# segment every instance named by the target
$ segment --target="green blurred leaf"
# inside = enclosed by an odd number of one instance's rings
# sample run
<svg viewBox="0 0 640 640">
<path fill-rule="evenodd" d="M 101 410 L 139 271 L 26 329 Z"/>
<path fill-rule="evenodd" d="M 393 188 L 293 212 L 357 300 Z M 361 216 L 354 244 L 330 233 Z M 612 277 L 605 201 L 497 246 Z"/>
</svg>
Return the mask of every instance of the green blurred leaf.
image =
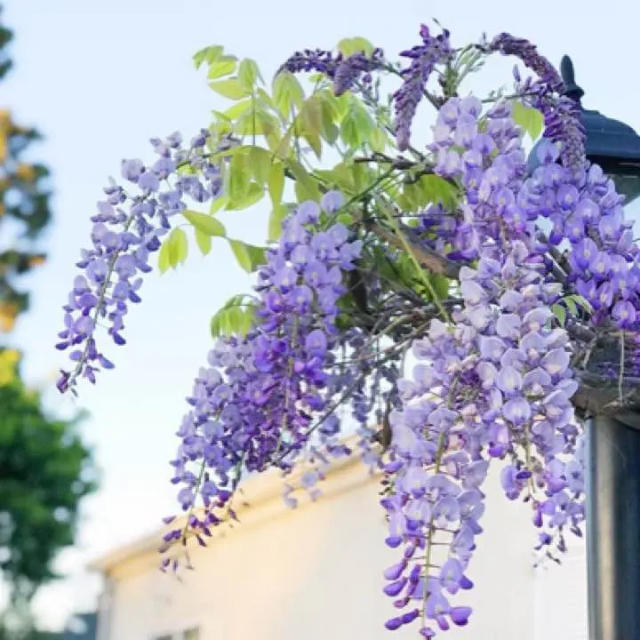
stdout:
<svg viewBox="0 0 640 640">
<path fill-rule="evenodd" d="M 559 304 L 554 304 L 551 306 L 551 310 L 554 314 L 558 320 L 561 326 L 565 326 L 566 318 L 566 311 L 565 307 Z"/>
<path fill-rule="evenodd" d="M 207 76 L 210 80 L 213 80 L 223 76 L 231 74 L 235 71 L 237 61 L 235 56 L 221 56 L 209 66 L 209 70 Z"/>
<path fill-rule="evenodd" d="M 229 244 L 238 263 L 243 269 L 249 273 L 253 272 L 257 266 L 265 263 L 265 252 L 264 248 L 251 245 L 235 239 L 229 239 Z"/>
<path fill-rule="evenodd" d="M 226 231 L 222 223 L 214 217 L 202 213 L 189 210 L 182 211 L 182 214 L 198 231 L 209 236 L 226 236 Z"/>
<path fill-rule="evenodd" d="M 198 246 L 202 254 L 206 255 L 210 252 L 212 243 L 211 240 L 211 236 L 195 228 L 195 239 Z"/>
<path fill-rule="evenodd" d="M 295 188 L 296 194 L 299 200 L 302 201 L 310 199 L 312 200 L 319 201 L 320 197 L 320 192 L 317 184 L 304 168 L 301 163 L 293 159 L 288 159 L 288 166 L 295 179 Z"/>
<path fill-rule="evenodd" d="M 180 263 L 184 263 L 188 254 L 188 242 L 186 234 L 181 228 L 174 228 L 171 232 L 167 241 L 169 254 L 169 262 L 171 267 L 175 268 Z"/>
<path fill-rule="evenodd" d="M 371 131 L 369 137 L 369 143 L 373 151 L 380 153 L 384 153 L 388 142 L 387 134 L 381 129 L 375 126 Z"/>
<path fill-rule="evenodd" d="M 525 106 L 519 101 L 514 101 L 512 115 L 515 122 L 527 132 L 532 140 L 536 140 L 541 134 L 544 124 L 544 119 L 542 113 L 537 109 Z"/>
<path fill-rule="evenodd" d="M 248 58 L 241 61 L 238 68 L 238 79 L 243 86 L 249 91 L 252 92 L 257 79 L 261 78 L 258 66 L 254 60 Z"/>
<path fill-rule="evenodd" d="M 268 240 L 271 242 L 275 242 L 280 238 L 282 231 L 282 222 L 289 212 L 289 208 L 283 204 L 277 204 L 272 211 L 269 218 L 268 227 Z"/>
<path fill-rule="evenodd" d="M 248 111 L 252 106 L 254 102 L 251 97 L 241 101 L 233 105 L 228 109 L 221 113 L 219 112 L 213 112 L 231 120 L 235 120 L 236 119 Z"/>
<path fill-rule="evenodd" d="M 229 99 L 236 100 L 248 97 L 251 93 L 239 80 L 237 77 L 232 77 L 227 79 L 210 83 L 209 86 L 217 93 Z"/>
<path fill-rule="evenodd" d="M 237 202 L 246 195 L 249 185 L 251 174 L 249 163 L 249 148 L 244 146 L 243 153 L 239 152 L 233 155 L 229 164 L 229 174 L 228 193 L 230 202 Z"/>
<path fill-rule="evenodd" d="M 204 62 L 210 65 L 223 53 L 223 47 L 218 45 L 206 47 L 200 50 L 193 55 L 194 64 L 197 70 Z"/>
<path fill-rule="evenodd" d="M 217 197 L 212 203 L 209 211 L 210 215 L 213 215 L 219 211 L 225 208 L 229 201 L 228 194 L 224 193 Z"/>
<path fill-rule="evenodd" d="M 278 208 L 282 200 L 284 185 L 284 168 L 281 162 L 277 161 L 277 162 L 272 163 L 269 169 L 268 180 L 267 179 L 270 198 L 274 209 Z"/>
<path fill-rule="evenodd" d="M 264 194 L 264 187 L 255 182 L 249 182 L 244 192 L 241 193 L 234 198 L 231 198 L 228 203 L 226 209 L 229 210 L 240 210 L 248 208 L 260 200 Z"/>
<path fill-rule="evenodd" d="M 292 107 L 295 106 L 300 110 L 304 97 L 304 92 L 300 83 L 294 75 L 288 71 L 284 70 L 276 75 L 272 83 L 272 89 L 273 101 L 283 117 L 288 118 L 291 112 Z"/>
<path fill-rule="evenodd" d="M 345 56 L 350 56 L 356 53 L 363 52 L 369 57 L 374 51 L 374 46 L 366 39 L 362 37 L 353 37 L 351 38 L 345 38 L 340 41 L 337 46 L 338 50 Z"/>
<path fill-rule="evenodd" d="M 271 155 L 268 150 L 257 146 L 251 148 L 249 154 L 249 162 L 251 171 L 254 178 L 259 184 L 264 185 L 267 181 L 269 176 L 271 165 Z"/>
<path fill-rule="evenodd" d="M 431 203 L 441 203 L 446 207 L 453 207 L 457 200 L 457 189 L 452 183 L 441 177 L 431 174 L 420 176 L 417 184 L 424 198 L 424 204 Z"/>
<path fill-rule="evenodd" d="M 223 336 L 238 335 L 242 336 L 246 335 L 253 325 L 255 317 L 255 303 L 253 299 L 248 296 L 242 295 L 237 295 L 228 300 L 222 308 L 213 315 L 210 322 L 210 330 L 213 338 Z"/>
<path fill-rule="evenodd" d="M 170 249 L 168 239 L 162 243 L 159 251 L 158 258 L 158 266 L 160 273 L 164 273 L 171 266 L 170 259 Z"/>
</svg>

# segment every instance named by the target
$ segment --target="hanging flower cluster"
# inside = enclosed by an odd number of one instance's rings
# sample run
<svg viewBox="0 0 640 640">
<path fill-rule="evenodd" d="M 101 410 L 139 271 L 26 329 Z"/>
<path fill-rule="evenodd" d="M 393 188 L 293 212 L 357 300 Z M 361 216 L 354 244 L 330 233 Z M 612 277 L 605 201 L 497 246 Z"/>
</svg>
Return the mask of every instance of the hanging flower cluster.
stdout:
<svg viewBox="0 0 640 640">
<path fill-rule="evenodd" d="M 344 293 L 343 272 L 351 270 L 361 251 L 361 241 L 349 240 L 347 228 L 339 223 L 330 225 L 325 231 L 312 229 L 319 223 L 321 209 L 314 201 L 302 202 L 285 222 L 279 245 L 267 252 L 267 264 L 259 270 L 257 289 L 256 327 L 243 339 L 233 338 L 219 342 L 209 356 L 209 368 L 201 370 L 189 400 L 192 410 L 186 415 L 178 434 L 182 440 L 177 457 L 172 463 L 175 469 L 173 481 L 182 485 L 178 499 L 184 511 L 193 508 L 198 492 L 207 510 L 202 520 L 190 515 L 190 528 L 206 531 L 208 526 L 218 521 L 210 507 L 222 507 L 229 498 L 243 470 L 260 471 L 271 465 L 290 471 L 295 459 L 307 443 L 312 429 L 318 427 L 325 437 L 335 435 L 337 429 L 333 420 L 320 425 L 315 417 L 321 416 L 331 398 L 325 393 L 334 359 L 332 351 L 341 337 L 336 327 L 337 302 Z M 333 214 L 343 200 L 338 192 L 328 192 L 323 199 L 324 213 Z M 316 473 L 303 477 L 305 488 L 312 489 Z M 185 532 L 177 528 L 168 534 L 167 541 L 180 538 Z M 194 474 L 193 463 L 200 464 L 202 471 Z"/>
<path fill-rule="evenodd" d="M 124 319 L 130 304 L 140 302 L 138 291 L 142 283 L 142 274 L 151 271 L 149 256 L 160 248 L 162 236 L 170 230 L 172 217 L 186 209 L 185 199 L 189 198 L 201 203 L 218 196 L 221 188 L 218 166 L 206 159 L 205 146 L 209 133 L 205 129 L 184 149 L 180 134 L 173 134 L 165 140 L 153 139 L 152 144 L 159 158 L 148 167 L 137 159 L 122 161 L 121 174 L 136 192 L 130 193 L 112 179 L 104 191 L 106 198 L 98 203 L 98 213 L 92 217 L 91 249 L 83 249 L 77 265 L 83 273 L 75 277 L 72 290 L 65 306 L 64 328 L 59 334 L 60 342 L 55 346 L 61 350 L 71 349 L 70 358 L 74 364 L 72 371 L 62 371 L 57 385 L 61 392 L 73 388 L 80 376 L 95 383 L 95 374 L 100 368 L 111 369 L 114 365 L 102 352 L 96 341 L 95 333 L 100 322 L 106 321 L 108 334 L 116 345 L 124 345 Z M 199 169 L 199 175 L 180 174 L 176 169 L 186 165 Z"/>
</svg>

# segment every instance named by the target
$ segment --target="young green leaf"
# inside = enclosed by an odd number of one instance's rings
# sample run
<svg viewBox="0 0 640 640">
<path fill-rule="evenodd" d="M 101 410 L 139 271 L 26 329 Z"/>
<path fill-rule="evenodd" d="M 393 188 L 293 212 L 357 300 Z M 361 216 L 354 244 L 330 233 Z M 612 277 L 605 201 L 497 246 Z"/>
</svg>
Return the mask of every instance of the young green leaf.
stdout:
<svg viewBox="0 0 640 640">
<path fill-rule="evenodd" d="M 246 335 L 251 328 L 253 324 L 255 316 L 255 305 L 253 300 L 249 296 L 237 295 L 228 300 L 227 303 L 212 316 L 210 323 L 210 329 L 212 337 L 216 338 L 221 336 L 238 335 L 242 336 Z"/>
<path fill-rule="evenodd" d="M 251 206 L 260 200 L 264 194 L 264 187 L 256 182 L 250 182 L 247 186 L 246 190 L 235 197 L 230 199 L 226 208 L 228 210 L 242 210 Z"/>
<path fill-rule="evenodd" d="M 559 304 L 554 304 L 551 306 L 551 310 L 558 320 L 561 326 L 565 327 L 566 315 L 566 311 L 565 307 Z"/>
<path fill-rule="evenodd" d="M 169 259 L 170 266 L 174 268 L 177 267 L 178 263 L 184 263 L 188 254 L 188 242 L 186 234 L 181 228 L 174 228 L 170 234 L 167 243 L 168 243 Z"/>
<path fill-rule="evenodd" d="M 268 240 L 271 242 L 277 241 L 280 237 L 282 232 L 282 223 L 289 211 L 289 208 L 283 204 L 274 205 L 274 208 L 269 216 L 268 229 Z"/>
<path fill-rule="evenodd" d="M 236 68 L 236 60 L 235 56 L 222 56 L 210 65 L 207 77 L 212 80 L 228 75 L 234 72 Z"/>
<path fill-rule="evenodd" d="M 272 85 L 272 90 L 273 100 L 276 106 L 284 118 L 288 118 L 290 114 L 292 107 L 295 106 L 300 110 L 304 96 L 304 92 L 301 85 L 295 76 L 287 70 L 278 73 L 274 78 Z"/>
<path fill-rule="evenodd" d="M 251 93 L 237 77 L 232 77 L 227 79 L 210 83 L 209 87 L 222 96 L 233 100 L 237 100 L 248 97 Z"/>
<path fill-rule="evenodd" d="M 238 263 L 243 269 L 249 273 L 253 272 L 255 268 L 265 262 L 265 252 L 264 248 L 251 245 L 235 239 L 228 239 L 233 253 Z"/>
<path fill-rule="evenodd" d="M 161 273 L 165 273 L 170 266 L 169 244 L 168 240 L 164 242 L 160 248 L 158 256 L 158 267 Z"/>
<path fill-rule="evenodd" d="M 243 86 L 250 92 L 252 92 L 257 79 L 261 78 L 258 66 L 254 60 L 248 58 L 241 61 L 238 68 L 238 79 Z"/>
<path fill-rule="evenodd" d="M 250 149 L 249 154 L 249 164 L 252 175 L 258 184 L 263 185 L 267 182 L 271 166 L 271 154 L 266 149 L 256 146 Z"/>
<path fill-rule="evenodd" d="M 219 56 L 223 54 L 223 47 L 218 45 L 203 48 L 194 54 L 193 57 L 194 64 L 197 70 L 204 62 L 210 65 L 216 61 Z"/>
<path fill-rule="evenodd" d="M 284 168 L 281 162 L 278 161 L 271 164 L 269 171 L 267 182 L 271 200 L 274 210 L 278 208 L 282 200 L 284 185 Z"/>
<path fill-rule="evenodd" d="M 536 140 L 542 132 L 544 121 L 542 113 L 538 110 L 534 108 L 524 106 L 520 101 L 514 101 L 512 114 L 514 121 L 528 133 L 532 140 Z"/>
<path fill-rule="evenodd" d="M 181 213 L 196 229 L 198 231 L 209 236 L 226 236 L 226 231 L 222 223 L 214 217 L 199 212 L 188 210 L 186 210 Z"/>
<path fill-rule="evenodd" d="M 196 243 L 200 250 L 203 255 L 208 255 L 211 249 L 212 244 L 210 235 L 204 233 L 197 228 L 195 228 L 195 237 Z"/>
<path fill-rule="evenodd" d="M 373 53 L 374 49 L 373 45 L 366 39 L 362 37 L 354 37 L 352 38 L 345 38 L 340 41 L 337 46 L 338 50 L 345 56 L 350 56 L 356 53 L 364 52 L 368 57 Z"/>
</svg>

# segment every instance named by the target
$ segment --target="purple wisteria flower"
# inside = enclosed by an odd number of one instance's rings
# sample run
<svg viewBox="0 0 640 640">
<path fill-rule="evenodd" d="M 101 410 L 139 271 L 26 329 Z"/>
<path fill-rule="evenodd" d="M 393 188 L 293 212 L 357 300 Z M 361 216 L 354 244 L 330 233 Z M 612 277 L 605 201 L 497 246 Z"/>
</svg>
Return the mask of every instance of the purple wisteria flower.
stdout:
<svg viewBox="0 0 640 640">
<path fill-rule="evenodd" d="M 162 236 L 170 230 L 172 217 L 186 208 L 188 199 L 201 203 L 220 195 L 221 183 L 219 168 L 207 159 L 205 144 L 209 134 L 206 130 L 196 136 L 189 147 L 183 147 L 180 135 L 175 133 L 164 140 L 155 139 L 150 142 L 160 157 L 148 167 L 136 159 L 122 161 L 121 175 L 129 184 L 126 190 L 112 179 L 104 191 L 106 198 L 98 203 L 98 212 L 92 217 L 91 248 L 83 251 L 77 265 L 83 272 L 75 278 L 64 312 L 64 329 L 58 334 L 60 339 L 56 346 L 60 350 L 70 349 L 70 358 L 74 365 L 70 371 L 62 371 L 57 386 L 61 392 L 74 388 L 79 376 L 95 383 L 95 374 L 101 368 L 110 369 L 114 365 L 103 353 L 96 340 L 96 330 L 100 324 L 106 323 L 108 333 L 116 345 L 126 344 L 123 334 L 125 317 L 131 304 L 140 302 L 139 291 L 143 275 L 152 269 L 149 263 L 150 255 L 160 248 Z M 178 175 L 175 168 L 186 163 L 197 170 L 197 175 Z"/>
<path fill-rule="evenodd" d="M 172 463 L 175 470 L 173 482 L 182 485 L 177 498 L 183 510 L 191 510 L 199 497 L 206 510 L 202 516 L 189 515 L 189 529 L 199 536 L 207 534 L 208 527 L 219 522 L 214 510 L 226 506 L 243 471 L 261 471 L 271 464 L 289 473 L 308 442 L 310 430 L 318 425 L 320 441 L 329 454 L 342 455 L 345 451 L 336 441 L 338 427 L 333 416 L 327 416 L 320 423 L 314 422 L 314 416 L 321 417 L 337 385 L 331 370 L 335 358 L 333 351 L 342 338 L 336 327 L 339 299 L 345 292 L 342 272 L 352 270 L 361 250 L 361 241 L 351 238 L 339 222 L 324 231 L 315 229 L 311 225 L 320 218 L 320 207 L 311 201 L 301 204 L 285 222 L 279 245 L 267 251 L 267 262 L 258 273 L 256 312 L 256 324 L 246 337 L 220 340 L 209 356 L 209 367 L 201 370 L 188 401 L 192 408 L 186 416 L 178 433 L 181 439 L 177 457 Z M 315 495 L 314 486 L 322 474 L 312 467 L 302 475 L 301 486 Z M 335 193 L 326 195 L 323 202 L 329 211 L 334 211 L 340 197 Z M 293 486 L 285 486 L 285 500 L 294 507 Z M 167 536 L 169 543 L 183 535 L 177 528 Z"/>
<path fill-rule="evenodd" d="M 447 61 L 453 55 L 449 40 L 449 32 L 445 30 L 440 34 L 433 36 L 426 25 L 422 25 L 419 33 L 423 43 L 399 54 L 411 60 L 410 65 L 401 71 L 403 78 L 403 85 L 393 94 L 395 113 L 395 133 L 398 146 L 401 151 L 409 147 L 411 126 L 417 107 L 424 95 L 427 82 L 437 64 Z"/>
</svg>

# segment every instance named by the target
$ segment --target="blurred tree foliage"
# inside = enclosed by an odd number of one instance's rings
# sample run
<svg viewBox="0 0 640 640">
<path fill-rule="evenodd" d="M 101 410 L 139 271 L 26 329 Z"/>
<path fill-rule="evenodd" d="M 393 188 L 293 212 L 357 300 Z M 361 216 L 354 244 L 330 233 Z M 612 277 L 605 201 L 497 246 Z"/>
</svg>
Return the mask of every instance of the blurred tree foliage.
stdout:
<svg viewBox="0 0 640 640">
<path fill-rule="evenodd" d="M 16 276 L 24 273 L 43 262 L 45 256 L 30 250 L 31 243 L 48 222 L 50 215 L 48 204 L 47 169 L 41 164 L 25 162 L 23 158 L 31 142 L 40 136 L 35 129 L 16 124 L 9 110 L 0 107 L 0 222 L 3 230 L 0 245 L 0 333 L 12 330 L 17 315 L 28 307 L 28 295 L 16 288 L 14 281 Z M 0 80 L 12 66 L 4 50 L 12 37 L 11 32 L 0 23 Z"/>
<path fill-rule="evenodd" d="M 77 420 L 65 421 L 52 418 L 42 408 L 39 394 L 26 388 L 19 375 L 20 352 L 0 346 L 0 578 L 10 594 L 10 606 L 0 614 L 0 639 L 42 637 L 32 629 L 28 604 L 37 587 L 55 576 L 51 563 L 58 550 L 73 542 L 80 499 L 94 488 L 94 475 L 90 454 L 76 431 Z M 8 110 L 0 108 L 0 333 L 12 330 L 17 316 L 28 307 L 28 294 L 17 287 L 16 278 L 44 261 L 44 255 L 33 250 L 34 241 L 50 219 L 46 181 L 48 171 L 44 166 L 22 160 L 30 144 L 38 135 L 34 129 L 17 125 Z M 13 34 L 0 22 L 0 80 L 12 66 L 5 49 Z"/>
</svg>

